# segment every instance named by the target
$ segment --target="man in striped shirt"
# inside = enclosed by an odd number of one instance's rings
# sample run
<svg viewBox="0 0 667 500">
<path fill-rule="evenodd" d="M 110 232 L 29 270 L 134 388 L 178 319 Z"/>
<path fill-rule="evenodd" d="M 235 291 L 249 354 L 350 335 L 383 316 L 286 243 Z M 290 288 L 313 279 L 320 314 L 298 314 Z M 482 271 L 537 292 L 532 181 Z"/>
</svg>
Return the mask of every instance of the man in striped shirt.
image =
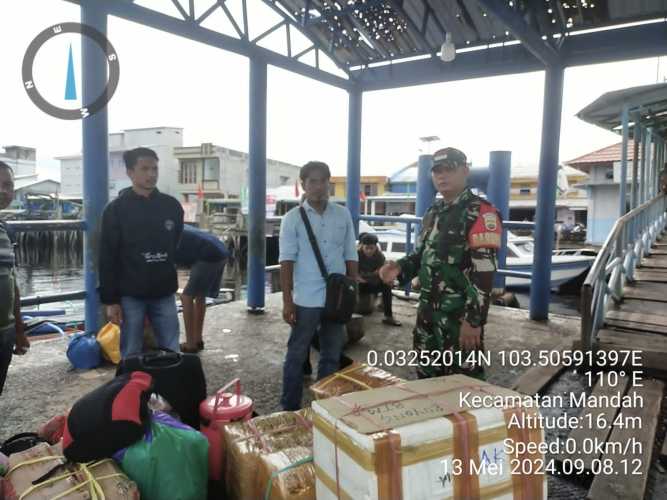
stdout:
<svg viewBox="0 0 667 500">
<path fill-rule="evenodd" d="M 14 246 L 13 240 L 6 224 L 0 219 L 0 395 L 2 392 L 9 366 L 13 354 L 24 355 L 29 347 L 29 343 L 25 335 L 20 314 L 20 300 L 18 287 L 16 281 Z M 0 210 L 7 208 L 14 198 L 14 176 L 12 168 L 4 162 L 0 162 Z"/>
</svg>

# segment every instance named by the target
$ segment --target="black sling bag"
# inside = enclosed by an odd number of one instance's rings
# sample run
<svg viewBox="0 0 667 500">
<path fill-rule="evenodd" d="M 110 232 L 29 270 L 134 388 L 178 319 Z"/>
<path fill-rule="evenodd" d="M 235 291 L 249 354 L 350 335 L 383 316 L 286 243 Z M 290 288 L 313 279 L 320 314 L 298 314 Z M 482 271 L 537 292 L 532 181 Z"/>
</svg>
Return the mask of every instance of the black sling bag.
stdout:
<svg viewBox="0 0 667 500">
<path fill-rule="evenodd" d="M 333 322 L 345 324 L 350 320 L 356 306 L 357 296 L 357 286 L 354 280 L 343 274 L 335 273 L 329 274 L 326 269 L 320 250 L 311 225 L 304 208 L 300 206 L 300 211 L 301 217 L 305 225 L 308 236 L 310 242 L 321 272 L 326 284 L 326 296 L 323 314 L 323 319 Z"/>
</svg>

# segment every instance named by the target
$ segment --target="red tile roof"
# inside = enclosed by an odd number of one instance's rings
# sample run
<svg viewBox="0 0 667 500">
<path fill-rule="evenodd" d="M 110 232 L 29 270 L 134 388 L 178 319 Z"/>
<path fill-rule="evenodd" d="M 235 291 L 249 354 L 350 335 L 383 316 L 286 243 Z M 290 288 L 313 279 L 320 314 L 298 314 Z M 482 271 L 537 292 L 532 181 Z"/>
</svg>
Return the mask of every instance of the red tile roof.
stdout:
<svg viewBox="0 0 667 500">
<path fill-rule="evenodd" d="M 590 166 L 588 164 L 613 163 L 621 160 L 621 149 L 622 143 L 617 143 L 579 157 L 569 161 L 563 162 L 567 165 L 579 168 Z M 628 145 L 628 161 L 633 160 L 634 154 L 634 146 L 631 141 Z"/>
</svg>

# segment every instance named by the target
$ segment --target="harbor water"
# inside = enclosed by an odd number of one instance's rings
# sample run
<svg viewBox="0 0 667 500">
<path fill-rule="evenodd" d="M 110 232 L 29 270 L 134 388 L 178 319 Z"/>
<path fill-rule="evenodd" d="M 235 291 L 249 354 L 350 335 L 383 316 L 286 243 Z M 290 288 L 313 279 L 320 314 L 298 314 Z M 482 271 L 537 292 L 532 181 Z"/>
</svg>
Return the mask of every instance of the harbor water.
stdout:
<svg viewBox="0 0 667 500">
<path fill-rule="evenodd" d="M 56 252 L 43 259 L 28 259 L 21 255 L 18 256 L 18 280 L 22 297 L 47 295 L 84 290 L 84 282 L 82 258 L 80 254 Z M 570 291 L 562 293 L 552 293 L 550 311 L 557 314 L 578 315 L 579 299 L 579 294 Z M 76 319 L 82 319 L 84 315 L 84 304 L 82 299 L 48 304 L 26 308 L 24 312 L 35 309 L 49 310 L 58 309 L 65 309 L 67 318 Z M 515 290 L 521 309 L 528 309 L 530 301 L 529 290 Z M 224 286 L 233 287 L 234 277 L 232 272 L 226 272 Z M 188 270 L 179 270 L 179 283 L 184 284 L 187 280 Z M 270 277 L 267 272 L 267 293 L 273 292 Z M 241 298 L 244 298 L 245 286 L 241 292 Z"/>
</svg>

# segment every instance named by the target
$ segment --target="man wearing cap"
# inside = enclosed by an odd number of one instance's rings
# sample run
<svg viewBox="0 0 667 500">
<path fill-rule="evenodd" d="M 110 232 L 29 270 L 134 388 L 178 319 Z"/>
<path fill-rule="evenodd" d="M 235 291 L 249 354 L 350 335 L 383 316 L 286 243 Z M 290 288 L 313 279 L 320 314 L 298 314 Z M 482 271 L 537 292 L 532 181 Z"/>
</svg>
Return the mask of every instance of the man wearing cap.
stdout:
<svg viewBox="0 0 667 500">
<path fill-rule="evenodd" d="M 445 147 L 434 154 L 432 180 L 442 199 L 436 201 L 423 217 L 422 228 L 415 252 L 395 262 L 389 261 L 380 270 L 380 278 L 388 284 L 397 279 L 405 283 L 418 275 L 421 288 L 414 338 L 414 349 L 419 352 L 418 377 L 425 378 L 460 373 L 484 379 L 483 365 L 459 361 L 477 358 L 467 354 L 483 348 L 483 326 L 486 321 L 494 275 L 497 267 L 496 253 L 501 243 L 501 220 L 496 209 L 485 200 L 473 194 L 466 185 L 469 170 L 466 157 L 460 150 Z M 443 356 L 443 352 L 448 350 L 461 355 Z M 442 362 L 443 358 L 454 361 L 453 365 Z"/>
<path fill-rule="evenodd" d="M 378 239 L 376 235 L 369 233 L 365 233 L 360 236 L 360 245 L 358 250 L 359 266 L 359 293 L 376 295 L 381 292 L 383 300 L 384 316 L 383 323 L 392 326 L 401 326 L 401 323 L 393 317 L 392 306 L 392 297 L 391 286 L 382 282 L 378 272 L 386 260 L 384 255 L 378 246 Z"/>
</svg>

